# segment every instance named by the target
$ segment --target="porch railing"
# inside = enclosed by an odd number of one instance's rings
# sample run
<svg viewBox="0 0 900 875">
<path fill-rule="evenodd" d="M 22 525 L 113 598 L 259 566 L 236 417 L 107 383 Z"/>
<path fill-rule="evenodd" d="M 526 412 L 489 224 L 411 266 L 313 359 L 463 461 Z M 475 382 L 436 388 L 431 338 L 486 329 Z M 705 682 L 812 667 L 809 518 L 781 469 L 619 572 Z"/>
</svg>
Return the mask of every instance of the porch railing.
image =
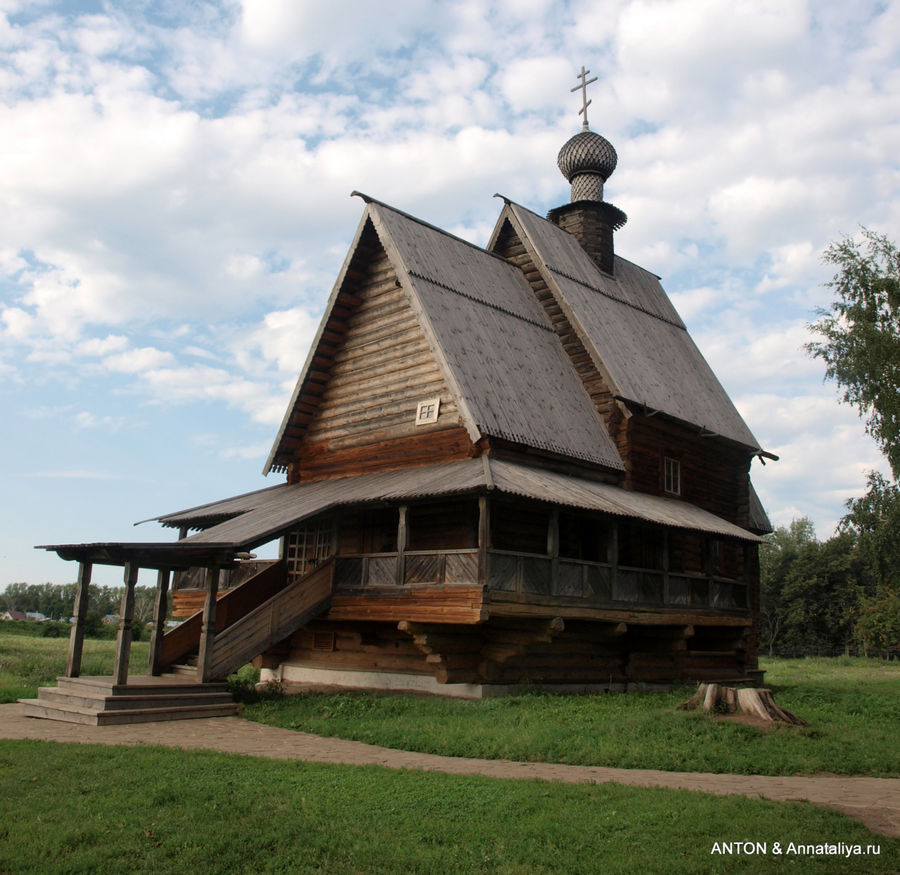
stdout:
<svg viewBox="0 0 900 875">
<path fill-rule="evenodd" d="M 676 607 L 736 611 L 747 610 L 746 582 L 720 577 L 624 566 L 614 567 L 607 563 L 493 549 L 487 551 L 486 581 L 491 591 L 564 599 L 594 606 Z M 407 551 L 403 553 L 362 554 L 335 557 L 334 585 L 336 590 L 434 584 L 479 584 L 479 578 L 479 558 L 477 549 L 439 551 Z"/>
</svg>

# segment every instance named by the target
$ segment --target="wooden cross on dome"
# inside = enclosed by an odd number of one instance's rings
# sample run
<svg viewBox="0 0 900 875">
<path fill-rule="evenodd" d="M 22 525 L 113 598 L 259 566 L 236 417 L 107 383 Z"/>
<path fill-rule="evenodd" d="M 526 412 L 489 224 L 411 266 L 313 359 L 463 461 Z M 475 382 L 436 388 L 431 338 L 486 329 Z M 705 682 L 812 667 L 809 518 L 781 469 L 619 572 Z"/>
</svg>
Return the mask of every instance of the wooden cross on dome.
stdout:
<svg viewBox="0 0 900 875">
<path fill-rule="evenodd" d="M 580 84 L 570 89 L 571 93 L 581 89 L 582 93 L 583 105 L 579 112 L 583 117 L 583 130 L 588 130 L 587 107 L 593 102 L 587 98 L 586 91 L 586 86 L 598 80 L 596 76 L 588 80 L 586 77 L 591 72 L 582 65 L 580 73 L 575 77 L 581 80 Z"/>
</svg>

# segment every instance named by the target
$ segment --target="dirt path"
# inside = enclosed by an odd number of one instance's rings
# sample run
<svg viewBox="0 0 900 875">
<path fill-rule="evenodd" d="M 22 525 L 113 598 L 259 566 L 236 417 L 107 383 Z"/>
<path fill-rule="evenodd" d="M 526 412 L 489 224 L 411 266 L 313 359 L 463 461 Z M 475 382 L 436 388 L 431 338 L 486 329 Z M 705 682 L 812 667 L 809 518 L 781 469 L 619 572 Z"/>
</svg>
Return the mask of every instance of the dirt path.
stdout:
<svg viewBox="0 0 900 875">
<path fill-rule="evenodd" d="M 283 760 L 295 760 L 439 771 L 454 774 L 475 774 L 504 779 L 536 779 L 574 783 L 616 783 L 635 786 L 686 789 L 722 795 L 743 795 L 779 801 L 806 801 L 834 809 L 860 821 L 873 831 L 892 836 L 900 836 L 900 779 L 820 776 L 808 777 L 777 777 L 687 773 L 458 758 L 408 752 L 265 726 L 235 717 L 97 727 L 24 717 L 21 704 L 0 705 L 0 738 L 117 745 L 159 745 L 189 749 L 203 749 Z"/>
</svg>

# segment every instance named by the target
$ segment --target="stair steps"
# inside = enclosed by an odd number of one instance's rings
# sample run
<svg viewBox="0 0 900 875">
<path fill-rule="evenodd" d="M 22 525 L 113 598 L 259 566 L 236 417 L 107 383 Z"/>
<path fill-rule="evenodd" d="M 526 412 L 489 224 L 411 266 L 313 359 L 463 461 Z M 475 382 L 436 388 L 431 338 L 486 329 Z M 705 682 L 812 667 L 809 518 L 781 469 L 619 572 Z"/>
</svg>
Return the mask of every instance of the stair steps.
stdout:
<svg viewBox="0 0 900 875">
<path fill-rule="evenodd" d="M 224 683 L 192 683 L 176 673 L 157 677 L 133 677 L 128 684 L 117 685 L 108 677 L 58 678 L 58 687 L 39 688 L 37 698 L 20 700 L 26 716 L 43 718 L 90 725 L 111 725 L 235 715 L 236 706 Z"/>
</svg>

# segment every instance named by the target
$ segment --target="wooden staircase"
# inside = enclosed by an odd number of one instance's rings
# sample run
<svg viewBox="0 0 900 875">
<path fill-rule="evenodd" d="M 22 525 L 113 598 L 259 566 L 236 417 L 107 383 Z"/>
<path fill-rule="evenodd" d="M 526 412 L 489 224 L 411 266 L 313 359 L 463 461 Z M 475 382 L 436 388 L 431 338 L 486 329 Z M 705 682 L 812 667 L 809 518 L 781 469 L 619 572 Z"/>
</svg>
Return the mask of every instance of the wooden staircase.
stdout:
<svg viewBox="0 0 900 875">
<path fill-rule="evenodd" d="M 230 716 L 236 714 L 236 706 L 224 683 L 197 683 L 181 676 L 172 674 L 155 677 L 145 676 L 131 677 L 126 685 L 115 684 L 112 678 L 93 676 L 74 678 L 59 677 L 57 687 L 40 688 L 36 699 L 20 700 L 26 716 L 98 726 L 209 717 Z"/>
<path fill-rule="evenodd" d="M 106 725 L 234 715 L 237 710 L 224 681 L 227 675 L 327 610 L 331 604 L 333 562 L 328 560 L 303 577 L 285 586 L 282 562 L 270 567 L 227 594 L 217 604 L 216 629 L 209 675 L 218 682 L 199 682 L 196 654 L 200 644 L 202 616 L 198 613 L 166 635 L 163 641 L 161 667 L 169 672 L 156 676 L 131 676 L 126 684 L 115 684 L 111 677 L 59 677 L 57 687 L 39 688 L 37 699 L 21 700 L 25 715 L 92 725 Z"/>
</svg>

